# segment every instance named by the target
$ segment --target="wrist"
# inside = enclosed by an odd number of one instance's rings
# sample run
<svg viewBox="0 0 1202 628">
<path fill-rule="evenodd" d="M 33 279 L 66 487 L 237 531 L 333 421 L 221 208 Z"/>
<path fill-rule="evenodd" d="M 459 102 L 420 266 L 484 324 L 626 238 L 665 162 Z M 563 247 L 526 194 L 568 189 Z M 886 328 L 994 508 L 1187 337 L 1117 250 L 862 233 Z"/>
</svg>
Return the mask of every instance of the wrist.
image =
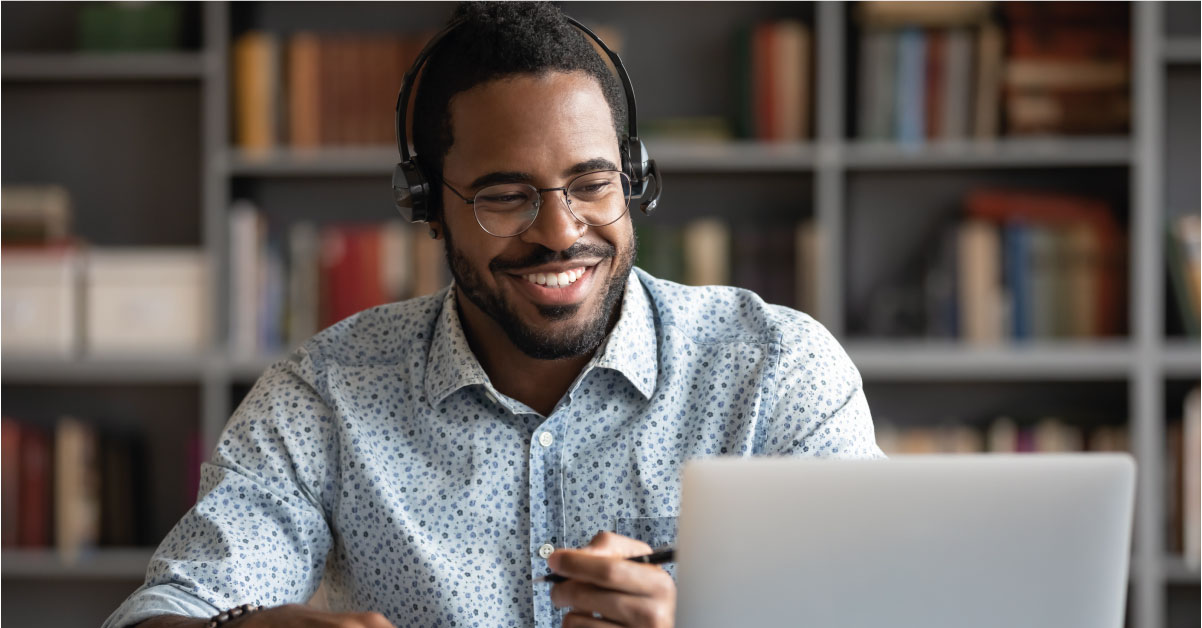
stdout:
<svg viewBox="0 0 1202 628">
<path fill-rule="evenodd" d="M 249 615 L 264 609 L 262 605 L 246 604 L 224 611 L 214 616 L 205 624 L 205 628 L 235 628 L 242 623 L 242 619 Z"/>
</svg>

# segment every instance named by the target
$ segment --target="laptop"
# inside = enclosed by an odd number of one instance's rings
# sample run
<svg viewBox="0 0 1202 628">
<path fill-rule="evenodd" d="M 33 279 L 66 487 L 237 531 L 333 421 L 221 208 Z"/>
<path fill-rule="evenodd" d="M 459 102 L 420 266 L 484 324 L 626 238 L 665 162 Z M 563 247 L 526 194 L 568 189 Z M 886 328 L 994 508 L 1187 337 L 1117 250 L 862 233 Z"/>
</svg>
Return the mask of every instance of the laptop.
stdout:
<svg viewBox="0 0 1202 628">
<path fill-rule="evenodd" d="M 787 458 L 721 458 L 692 461 L 684 466 L 676 558 L 678 592 L 677 625 L 684 627 L 793 626 L 856 628 L 1119 628 L 1124 620 L 1135 487 L 1135 465 L 1126 454 L 1027 455 L 900 456 L 887 461 L 828 461 Z"/>
</svg>

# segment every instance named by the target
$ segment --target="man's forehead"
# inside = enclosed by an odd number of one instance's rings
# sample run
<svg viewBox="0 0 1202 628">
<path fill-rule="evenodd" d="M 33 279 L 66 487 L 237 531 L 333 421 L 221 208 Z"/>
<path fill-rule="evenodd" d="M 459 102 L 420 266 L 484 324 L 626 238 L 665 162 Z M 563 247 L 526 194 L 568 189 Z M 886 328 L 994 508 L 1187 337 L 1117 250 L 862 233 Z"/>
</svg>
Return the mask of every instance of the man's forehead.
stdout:
<svg viewBox="0 0 1202 628">
<path fill-rule="evenodd" d="M 618 144 L 611 111 L 598 82 L 584 72 L 523 74 L 487 82 L 460 93 L 451 101 L 450 116 L 452 142 L 444 164 L 445 170 L 455 170 L 459 176 L 477 177 L 492 171 L 525 171 L 536 169 L 543 173 L 567 171 L 584 162 L 601 165 L 598 160 L 618 161 Z"/>
</svg>

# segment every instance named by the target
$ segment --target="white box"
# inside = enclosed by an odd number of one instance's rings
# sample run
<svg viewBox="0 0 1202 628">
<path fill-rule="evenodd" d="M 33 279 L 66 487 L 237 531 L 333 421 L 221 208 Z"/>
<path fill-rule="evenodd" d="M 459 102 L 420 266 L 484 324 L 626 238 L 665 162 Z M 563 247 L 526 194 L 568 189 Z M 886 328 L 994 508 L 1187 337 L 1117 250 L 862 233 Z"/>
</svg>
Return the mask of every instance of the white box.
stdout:
<svg viewBox="0 0 1202 628">
<path fill-rule="evenodd" d="M 126 355 L 201 353 L 207 349 L 210 327 L 209 276 L 206 257 L 201 250 L 189 248 L 96 249 L 88 255 L 85 276 L 86 321 L 85 342 L 88 351 L 93 354 Z"/>
<path fill-rule="evenodd" d="M 0 258 L 0 349 L 6 355 L 66 357 L 76 353 L 80 347 L 80 315 L 79 308 L 80 256 L 75 250 L 58 248 L 28 249 L 8 247 Z"/>
</svg>

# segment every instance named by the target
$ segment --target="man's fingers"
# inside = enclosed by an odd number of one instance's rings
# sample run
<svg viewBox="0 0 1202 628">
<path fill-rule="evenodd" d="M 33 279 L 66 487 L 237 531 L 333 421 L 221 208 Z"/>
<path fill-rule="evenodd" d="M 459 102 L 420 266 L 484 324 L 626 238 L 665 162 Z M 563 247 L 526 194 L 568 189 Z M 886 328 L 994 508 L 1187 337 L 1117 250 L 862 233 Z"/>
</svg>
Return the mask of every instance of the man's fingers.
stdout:
<svg viewBox="0 0 1202 628">
<path fill-rule="evenodd" d="M 660 615 L 670 611 L 654 598 L 615 591 L 579 581 L 572 580 L 554 585 L 551 592 L 552 602 L 557 607 L 571 607 L 575 613 L 592 617 L 592 613 L 598 613 L 607 620 L 625 626 L 655 626 L 668 625 Z"/>
<path fill-rule="evenodd" d="M 621 625 L 609 621 L 602 617 L 596 617 L 592 612 L 581 612 L 573 611 L 565 616 L 562 626 L 565 628 L 613 628 Z"/>
<path fill-rule="evenodd" d="M 616 556 L 605 554 L 596 554 L 581 548 L 581 550 L 557 550 L 549 560 L 548 564 L 554 572 L 570 579 L 584 581 L 608 589 L 641 595 L 651 595 L 661 592 L 665 584 L 664 579 L 670 580 L 670 576 L 659 566 L 632 562 Z"/>
</svg>

